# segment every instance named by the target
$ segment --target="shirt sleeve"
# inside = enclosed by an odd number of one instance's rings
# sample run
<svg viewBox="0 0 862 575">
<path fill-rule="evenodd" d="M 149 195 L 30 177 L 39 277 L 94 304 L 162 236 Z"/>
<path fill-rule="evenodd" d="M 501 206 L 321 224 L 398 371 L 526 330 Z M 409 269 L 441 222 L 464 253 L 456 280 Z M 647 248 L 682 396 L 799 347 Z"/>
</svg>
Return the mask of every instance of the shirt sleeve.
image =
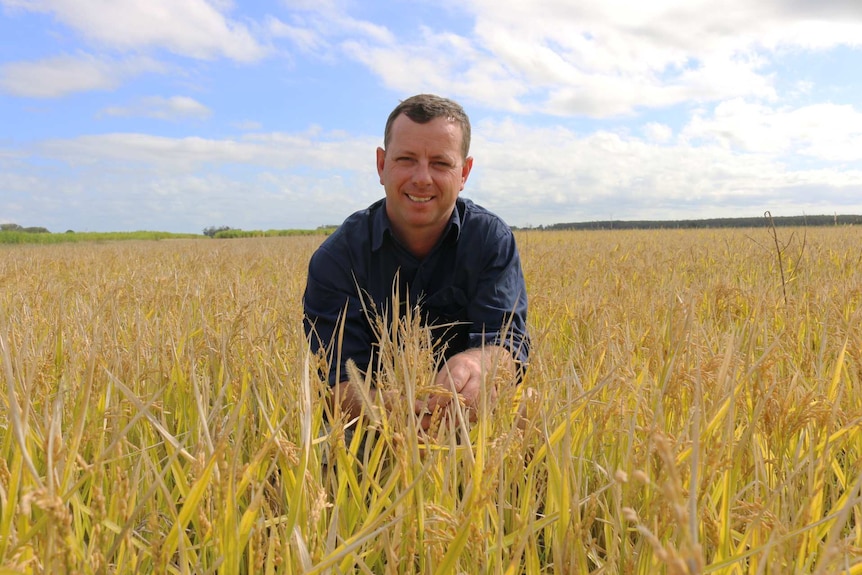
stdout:
<svg viewBox="0 0 862 575">
<path fill-rule="evenodd" d="M 304 327 L 311 351 L 316 354 L 320 353 L 327 363 L 319 369 L 321 375 L 332 385 L 348 380 L 347 361 L 352 359 L 360 370 L 366 371 L 371 361 L 372 351 L 372 335 L 360 295 L 359 283 L 346 256 L 322 247 L 315 252 L 310 261 L 306 289 L 303 300 L 304 314 Z"/>
<path fill-rule="evenodd" d="M 468 316 L 470 323 L 469 344 L 471 348 L 487 345 L 498 345 L 508 349 L 518 365 L 520 376 L 524 373 L 528 362 L 530 343 L 527 327 L 527 293 L 518 250 L 513 233 L 508 227 L 501 223 L 490 229 L 483 240 L 486 257 L 479 276 L 475 296 L 468 306 Z"/>
</svg>

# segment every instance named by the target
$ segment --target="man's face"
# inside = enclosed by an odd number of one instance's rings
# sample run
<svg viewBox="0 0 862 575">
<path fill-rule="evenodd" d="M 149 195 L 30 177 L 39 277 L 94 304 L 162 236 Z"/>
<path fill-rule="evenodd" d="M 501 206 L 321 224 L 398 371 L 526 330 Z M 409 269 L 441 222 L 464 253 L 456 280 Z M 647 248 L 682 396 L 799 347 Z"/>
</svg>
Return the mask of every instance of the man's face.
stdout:
<svg viewBox="0 0 862 575">
<path fill-rule="evenodd" d="M 385 189 L 387 214 L 399 239 L 408 243 L 415 238 L 426 237 L 430 233 L 442 233 L 455 205 L 456 200 L 468 177 L 472 166 L 472 158 L 463 159 L 461 153 L 462 131 L 458 123 L 440 117 L 423 124 L 415 123 L 404 114 L 396 118 L 392 124 L 389 144 L 386 150 L 377 148 L 377 165 L 380 181 Z"/>
</svg>

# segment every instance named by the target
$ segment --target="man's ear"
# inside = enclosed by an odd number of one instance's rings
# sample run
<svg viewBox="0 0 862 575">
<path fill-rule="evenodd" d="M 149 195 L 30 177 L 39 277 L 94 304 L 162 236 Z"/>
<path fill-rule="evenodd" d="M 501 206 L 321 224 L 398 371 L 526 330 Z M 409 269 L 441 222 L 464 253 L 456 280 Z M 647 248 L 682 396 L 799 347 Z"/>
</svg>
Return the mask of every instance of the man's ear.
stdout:
<svg viewBox="0 0 862 575">
<path fill-rule="evenodd" d="M 460 190 L 463 190 L 470 173 L 472 169 L 473 163 L 473 158 L 469 155 L 464 161 L 462 168 L 461 181 L 461 185 Z"/>
<path fill-rule="evenodd" d="M 385 157 L 385 150 L 379 146 L 376 151 L 376 161 L 378 174 L 381 186 L 384 184 L 383 180 L 383 176 Z"/>
</svg>

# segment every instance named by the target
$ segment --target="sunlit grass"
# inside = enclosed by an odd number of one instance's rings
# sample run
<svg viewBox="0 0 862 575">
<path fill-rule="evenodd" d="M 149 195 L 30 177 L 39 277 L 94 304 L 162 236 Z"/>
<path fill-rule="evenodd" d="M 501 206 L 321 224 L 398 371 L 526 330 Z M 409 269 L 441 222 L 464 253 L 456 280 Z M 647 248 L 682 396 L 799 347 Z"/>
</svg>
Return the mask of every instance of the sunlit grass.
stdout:
<svg viewBox="0 0 862 575">
<path fill-rule="evenodd" d="M 457 411 L 423 435 L 409 409 L 388 411 L 370 389 L 366 411 L 356 423 L 330 412 L 314 358 L 307 357 L 301 323 L 301 299 L 308 258 L 323 237 L 304 237 L 3 247 L 0 262 L 0 573 L 728 573 L 862 573 L 862 310 L 862 236 L 856 228 L 815 228 L 777 231 L 785 246 L 786 283 L 783 287 L 767 230 L 579 232 L 521 232 L 518 237 L 530 294 L 531 364 L 522 386 L 502 385 L 496 401 L 486 398 L 476 424 Z M 378 390 L 425 394 L 435 367 L 422 331 L 409 318 L 385 332 Z M 348 422 L 360 433 L 344 433 Z"/>
</svg>

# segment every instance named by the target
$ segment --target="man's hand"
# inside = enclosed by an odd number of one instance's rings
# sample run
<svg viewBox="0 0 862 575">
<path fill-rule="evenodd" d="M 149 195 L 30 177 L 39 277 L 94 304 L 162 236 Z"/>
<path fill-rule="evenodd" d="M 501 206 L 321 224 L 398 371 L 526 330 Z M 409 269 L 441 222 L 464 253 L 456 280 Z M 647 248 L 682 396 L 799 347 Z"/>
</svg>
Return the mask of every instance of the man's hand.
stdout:
<svg viewBox="0 0 862 575">
<path fill-rule="evenodd" d="M 515 364 L 509 350 L 498 346 L 490 346 L 483 348 L 475 348 L 456 354 L 446 361 L 436 376 L 435 385 L 450 391 L 457 396 L 468 411 L 471 419 L 475 419 L 481 399 L 483 377 L 487 382 L 488 399 L 494 401 L 497 393 L 496 381 L 502 375 L 509 376 L 515 373 Z M 452 400 L 451 396 L 437 395 L 428 400 L 426 408 L 432 412 L 449 404 Z M 426 421 L 430 423 L 430 415 L 422 418 L 423 428 L 427 428 Z"/>
<path fill-rule="evenodd" d="M 481 398 L 483 377 L 487 382 L 488 401 L 493 402 L 497 395 L 497 382 L 513 379 L 516 372 L 516 364 L 510 352 L 505 348 L 498 346 L 488 346 L 469 350 L 456 354 L 447 360 L 436 375 L 435 386 L 450 393 L 434 394 L 425 400 L 417 400 L 413 407 L 423 429 L 428 430 L 435 416 L 439 418 L 439 412 L 450 407 L 451 402 L 456 398 L 467 411 L 471 420 L 476 419 Z M 334 399 L 350 417 L 358 417 L 364 403 L 362 395 L 353 383 L 343 382 L 335 387 Z M 384 405 L 392 405 L 405 399 L 401 392 L 391 390 L 383 394 Z"/>
</svg>

